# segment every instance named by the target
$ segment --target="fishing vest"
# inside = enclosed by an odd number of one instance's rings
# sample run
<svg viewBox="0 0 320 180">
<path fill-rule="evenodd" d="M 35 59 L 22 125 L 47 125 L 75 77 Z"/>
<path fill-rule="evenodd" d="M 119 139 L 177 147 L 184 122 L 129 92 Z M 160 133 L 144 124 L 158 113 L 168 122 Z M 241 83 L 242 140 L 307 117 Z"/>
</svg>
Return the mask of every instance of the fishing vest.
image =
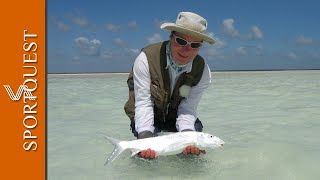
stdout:
<svg viewBox="0 0 320 180">
<path fill-rule="evenodd" d="M 191 72 L 187 73 L 185 72 L 180 75 L 171 94 L 169 70 L 167 68 L 167 63 L 166 46 L 169 41 L 161 42 L 160 43 L 152 44 L 142 49 L 142 50 L 146 55 L 148 62 L 151 83 L 150 86 L 151 95 L 151 99 L 154 103 L 154 126 L 158 128 L 160 131 L 164 129 L 171 132 L 176 132 L 176 124 L 177 112 L 180 102 L 186 97 L 182 97 L 179 92 L 179 88 L 183 85 L 192 86 L 196 86 L 199 82 L 202 76 L 204 69 L 205 63 L 203 58 L 199 54 L 194 58 Z M 129 98 L 124 107 L 125 112 L 131 121 L 131 128 L 135 130 L 134 123 L 135 106 L 134 87 L 133 72 L 131 71 L 128 78 L 127 83 L 129 90 Z"/>
</svg>

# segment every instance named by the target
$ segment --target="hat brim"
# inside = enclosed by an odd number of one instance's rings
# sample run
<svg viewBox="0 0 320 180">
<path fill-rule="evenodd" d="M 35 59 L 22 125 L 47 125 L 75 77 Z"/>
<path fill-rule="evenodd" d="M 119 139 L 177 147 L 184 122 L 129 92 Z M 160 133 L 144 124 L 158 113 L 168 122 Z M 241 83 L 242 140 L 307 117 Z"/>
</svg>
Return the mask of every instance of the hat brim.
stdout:
<svg viewBox="0 0 320 180">
<path fill-rule="evenodd" d="M 206 42 L 210 44 L 214 44 L 215 42 L 214 38 L 211 37 L 205 34 L 197 32 L 175 24 L 176 23 L 164 23 L 159 27 L 162 29 L 168 30 L 171 31 L 175 31 L 192 36 L 193 37 L 201 39 Z"/>
</svg>

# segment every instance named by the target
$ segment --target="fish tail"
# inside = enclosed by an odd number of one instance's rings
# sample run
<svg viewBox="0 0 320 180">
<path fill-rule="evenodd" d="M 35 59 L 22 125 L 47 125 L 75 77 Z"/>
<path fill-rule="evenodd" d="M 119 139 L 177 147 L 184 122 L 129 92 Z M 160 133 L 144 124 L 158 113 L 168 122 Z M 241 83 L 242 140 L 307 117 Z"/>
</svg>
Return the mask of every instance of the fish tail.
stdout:
<svg viewBox="0 0 320 180">
<path fill-rule="evenodd" d="M 115 146 L 115 147 L 109 158 L 107 160 L 104 165 L 106 165 L 111 162 L 115 160 L 126 148 L 127 147 L 122 146 L 125 144 L 119 140 L 116 139 L 105 135 L 103 136 L 111 143 Z"/>
</svg>

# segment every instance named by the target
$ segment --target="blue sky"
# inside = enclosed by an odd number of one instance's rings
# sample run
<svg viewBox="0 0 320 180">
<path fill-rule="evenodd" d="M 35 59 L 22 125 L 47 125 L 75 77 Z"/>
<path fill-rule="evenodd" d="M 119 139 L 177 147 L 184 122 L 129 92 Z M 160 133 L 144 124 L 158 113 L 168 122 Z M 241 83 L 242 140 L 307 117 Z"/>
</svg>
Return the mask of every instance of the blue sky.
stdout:
<svg viewBox="0 0 320 180">
<path fill-rule="evenodd" d="M 70 0 L 66 1 L 56 0 L 47 0 L 47 23 L 48 73 L 98 72 L 129 72 L 135 59 L 141 48 L 151 43 L 167 40 L 170 33 L 159 28 L 163 22 L 175 22 L 178 13 L 182 11 L 189 11 L 197 13 L 208 20 L 208 33 L 214 36 L 217 42 L 214 46 L 206 45 L 202 47 L 200 53 L 206 60 L 212 70 L 250 70 L 273 69 L 320 69 L 320 25 L 319 21 L 320 13 L 320 3 L 315 0 L 296 1 L 282 0 L 255 0 L 191 1 L 165 0 L 157 1 L 135 0 L 100 1 L 96 0 Z"/>
</svg>

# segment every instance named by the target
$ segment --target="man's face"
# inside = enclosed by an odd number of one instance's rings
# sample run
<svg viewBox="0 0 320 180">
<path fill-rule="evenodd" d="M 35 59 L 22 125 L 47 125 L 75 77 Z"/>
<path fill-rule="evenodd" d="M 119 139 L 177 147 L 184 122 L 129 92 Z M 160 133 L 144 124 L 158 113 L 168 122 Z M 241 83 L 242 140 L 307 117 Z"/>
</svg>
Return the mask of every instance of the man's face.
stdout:
<svg viewBox="0 0 320 180">
<path fill-rule="evenodd" d="M 202 41 L 201 39 L 195 38 L 188 35 L 183 34 L 175 31 L 171 38 L 171 50 L 172 56 L 176 61 L 177 64 L 183 65 L 188 63 L 192 61 L 198 53 L 200 49 L 201 45 L 200 47 L 198 47 L 197 46 L 197 43 L 201 43 Z M 178 40 L 180 42 L 184 40 L 178 39 L 175 38 L 181 38 L 189 42 L 196 43 L 195 45 L 188 44 L 184 46 L 177 43 L 176 40 Z M 197 48 L 194 48 L 190 46 L 192 46 L 197 47 Z"/>
</svg>

